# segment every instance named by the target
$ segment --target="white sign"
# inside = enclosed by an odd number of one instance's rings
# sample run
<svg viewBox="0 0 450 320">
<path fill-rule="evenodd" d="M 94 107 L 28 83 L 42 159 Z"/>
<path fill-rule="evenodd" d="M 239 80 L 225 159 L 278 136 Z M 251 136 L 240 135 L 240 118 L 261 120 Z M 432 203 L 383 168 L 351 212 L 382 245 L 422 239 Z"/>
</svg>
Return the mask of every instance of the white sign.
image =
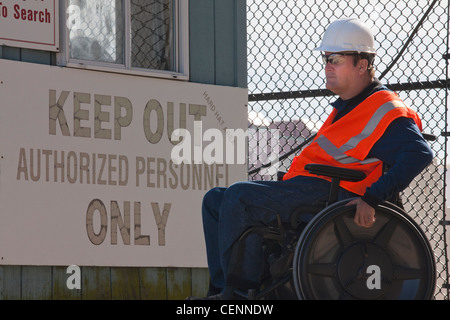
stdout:
<svg viewBox="0 0 450 320">
<path fill-rule="evenodd" d="M 59 51 L 59 0 L 9 0 L 7 1 L 0 1 L 0 44 L 9 46 L 51 51 Z"/>
<path fill-rule="evenodd" d="M 245 143 L 237 143 L 247 126 L 247 89 L 208 85 L 40 65 L 0 59 L 0 263 L 12 265 L 169 266 L 206 267 L 206 260 L 201 213 L 202 196 L 211 188 L 217 186 L 228 186 L 233 182 L 246 180 Z"/>
</svg>

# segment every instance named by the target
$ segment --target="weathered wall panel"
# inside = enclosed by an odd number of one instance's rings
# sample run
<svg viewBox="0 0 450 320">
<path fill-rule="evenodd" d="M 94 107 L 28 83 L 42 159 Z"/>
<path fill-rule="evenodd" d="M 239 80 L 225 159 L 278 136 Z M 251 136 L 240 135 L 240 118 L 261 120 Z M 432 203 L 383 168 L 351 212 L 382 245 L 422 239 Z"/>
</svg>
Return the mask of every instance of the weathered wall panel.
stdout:
<svg viewBox="0 0 450 320">
<path fill-rule="evenodd" d="M 66 284 L 71 274 L 67 272 L 67 267 L 57 266 L 0 266 L 0 299 L 7 300 L 182 300 L 191 295 L 202 296 L 206 294 L 209 283 L 208 269 L 198 268 L 143 268 L 121 267 L 81 267 L 81 289 L 69 289 Z"/>
</svg>

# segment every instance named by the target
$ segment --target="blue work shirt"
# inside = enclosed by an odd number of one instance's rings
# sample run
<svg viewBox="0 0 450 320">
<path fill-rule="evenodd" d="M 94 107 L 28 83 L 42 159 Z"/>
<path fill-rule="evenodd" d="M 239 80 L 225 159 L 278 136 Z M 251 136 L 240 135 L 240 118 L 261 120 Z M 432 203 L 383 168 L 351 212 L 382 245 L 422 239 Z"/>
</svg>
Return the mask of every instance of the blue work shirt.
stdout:
<svg viewBox="0 0 450 320">
<path fill-rule="evenodd" d="M 431 163 L 433 157 L 433 153 L 430 147 L 423 137 L 419 129 L 413 119 L 402 117 L 393 121 L 388 127 L 383 135 L 374 145 L 367 156 L 380 159 L 389 169 L 386 174 L 368 188 L 362 198 L 366 202 L 374 208 L 386 200 L 390 199 L 399 192 L 406 188 L 414 178 L 418 174 Z M 390 90 L 377 79 L 375 79 L 368 87 L 355 97 L 347 100 L 343 100 L 339 98 L 331 104 L 338 112 L 334 120 L 335 121 L 343 117 L 370 95 L 381 90 Z"/>
</svg>

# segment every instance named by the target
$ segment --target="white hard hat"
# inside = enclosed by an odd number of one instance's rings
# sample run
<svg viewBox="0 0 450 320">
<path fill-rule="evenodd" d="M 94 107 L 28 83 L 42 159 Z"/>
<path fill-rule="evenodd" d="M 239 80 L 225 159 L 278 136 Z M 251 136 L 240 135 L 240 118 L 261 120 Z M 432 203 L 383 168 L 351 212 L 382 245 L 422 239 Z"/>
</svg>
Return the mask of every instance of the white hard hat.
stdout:
<svg viewBox="0 0 450 320">
<path fill-rule="evenodd" d="M 320 51 L 337 52 L 350 51 L 354 51 L 370 53 L 376 54 L 374 46 L 374 38 L 369 28 L 359 20 L 355 18 L 344 18 L 333 22 L 329 25 L 323 36 L 321 44 L 315 50 Z"/>
</svg>

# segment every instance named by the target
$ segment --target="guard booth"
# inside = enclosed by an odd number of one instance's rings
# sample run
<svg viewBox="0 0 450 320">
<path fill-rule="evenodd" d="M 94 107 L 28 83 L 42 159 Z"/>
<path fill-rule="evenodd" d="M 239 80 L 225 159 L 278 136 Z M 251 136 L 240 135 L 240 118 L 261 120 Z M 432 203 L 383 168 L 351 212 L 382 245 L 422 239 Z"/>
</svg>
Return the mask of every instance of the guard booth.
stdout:
<svg viewBox="0 0 450 320">
<path fill-rule="evenodd" d="M 209 284 L 201 218 L 201 201 L 205 192 L 214 186 L 226 186 L 236 181 L 247 179 L 245 132 L 247 125 L 246 18 L 245 0 L 101 0 L 33 1 L 13 0 L 0 5 L 0 299 L 182 299 L 190 295 L 204 295 Z"/>
</svg>

